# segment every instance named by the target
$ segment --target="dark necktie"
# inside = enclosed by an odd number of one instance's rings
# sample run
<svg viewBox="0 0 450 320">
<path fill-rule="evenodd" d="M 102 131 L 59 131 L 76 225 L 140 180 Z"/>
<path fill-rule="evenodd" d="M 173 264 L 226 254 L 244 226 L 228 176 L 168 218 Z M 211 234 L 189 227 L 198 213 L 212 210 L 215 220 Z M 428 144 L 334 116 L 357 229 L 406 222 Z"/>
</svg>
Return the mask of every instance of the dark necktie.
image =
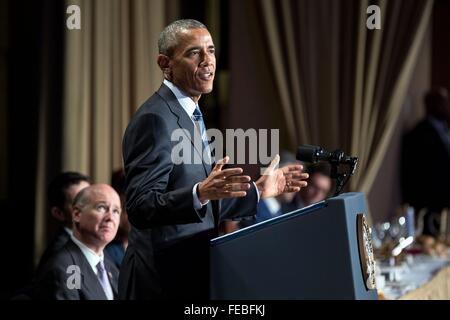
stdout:
<svg viewBox="0 0 450 320">
<path fill-rule="evenodd" d="M 196 108 L 192 116 L 192 118 L 201 136 L 204 147 L 206 150 L 206 154 L 208 158 L 209 164 L 211 164 L 211 153 L 210 151 L 208 138 L 205 125 L 203 119 L 203 117 L 198 105 L 196 105 Z"/>
<path fill-rule="evenodd" d="M 197 105 L 192 117 L 195 124 L 199 131 L 201 135 L 204 146 L 207 147 L 209 144 L 205 126 L 202 114 L 198 106 L 199 105 Z"/>
</svg>

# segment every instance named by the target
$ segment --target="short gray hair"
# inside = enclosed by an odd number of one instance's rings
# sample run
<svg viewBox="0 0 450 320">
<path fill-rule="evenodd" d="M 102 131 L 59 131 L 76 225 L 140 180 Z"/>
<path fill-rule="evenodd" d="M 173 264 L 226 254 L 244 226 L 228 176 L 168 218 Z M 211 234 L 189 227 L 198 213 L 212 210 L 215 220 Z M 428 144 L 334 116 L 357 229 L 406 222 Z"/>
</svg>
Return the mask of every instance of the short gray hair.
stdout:
<svg viewBox="0 0 450 320">
<path fill-rule="evenodd" d="M 85 206 L 86 206 L 89 199 L 90 194 L 92 189 L 92 186 L 88 186 L 79 191 L 76 195 L 73 201 L 73 207 L 77 207 L 81 210 L 83 210 Z"/>
<path fill-rule="evenodd" d="M 164 30 L 160 33 L 158 41 L 158 47 L 159 53 L 170 57 L 173 52 L 174 48 L 177 44 L 177 34 L 183 31 L 193 29 L 207 29 L 207 27 L 202 23 L 196 20 L 190 19 L 184 19 L 182 20 L 178 20 L 173 22 L 164 28 Z"/>
</svg>

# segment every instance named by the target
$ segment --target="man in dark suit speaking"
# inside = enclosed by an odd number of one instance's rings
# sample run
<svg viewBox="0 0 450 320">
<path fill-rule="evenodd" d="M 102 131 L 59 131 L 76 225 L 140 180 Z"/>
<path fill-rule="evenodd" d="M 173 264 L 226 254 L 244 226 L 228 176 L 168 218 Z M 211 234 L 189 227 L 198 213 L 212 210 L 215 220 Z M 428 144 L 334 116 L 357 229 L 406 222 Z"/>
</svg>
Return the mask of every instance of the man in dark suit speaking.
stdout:
<svg viewBox="0 0 450 320">
<path fill-rule="evenodd" d="M 166 27 L 160 35 L 158 43 L 159 51 L 157 62 L 164 74 L 164 81 L 159 90 L 142 105 L 128 125 L 123 140 L 123 155 L 126 178 L 127 211 L 132 228 L 119 279 L 119 295 L 121 299 L 209 298 L 209 240 L 217 234 L 219 220 L 255 215 L 258 198 L 275 196 L 283 192 L 296 192 L 306 184 L 307 175 L 302 173 L 301 165 L 293 165 L 278 169 L 279 155 L 272 161 L 266 173 L 254 183 L 249 176 L 242 174 L 242 168 L 222 168 L 229 161 L 228 157 L 218 160 L 213 167 L 208 160 L 212 158 L 209 152 L 206 131 L 198 103 L 201 95 L 212 91 L 216 65 L 215 50 L 211 35 L 203 24 L 194 20 L 178 20 Z M 189 154 L 206 160 L 201 162 L 191 161 L 177 162 L 172 153 L 177 142 L 172 140 L 172 134 L 181 128 L 185 131 Z M 200 144 L 193 138 L 199 136 Z"/>
</svg>

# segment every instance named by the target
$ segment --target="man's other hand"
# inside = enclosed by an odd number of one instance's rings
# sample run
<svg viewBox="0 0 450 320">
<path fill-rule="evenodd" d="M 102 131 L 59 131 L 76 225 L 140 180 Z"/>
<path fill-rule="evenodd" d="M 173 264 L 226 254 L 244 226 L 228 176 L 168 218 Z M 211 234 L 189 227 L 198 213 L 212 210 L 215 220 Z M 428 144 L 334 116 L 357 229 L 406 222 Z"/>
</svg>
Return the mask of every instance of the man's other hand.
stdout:
<svg viewBox="0 0 450 320">
<path fill-rule="evenodd" d="M 307 187 L 307 181 L 302 181 L 310 176 L 306 173 L 302 173 L 303 166 L 298 164 L 287 165 L 281 168 L 277 168 L 280 160 L 279 155 L 276 155 L 262 176 L 257 180 L 256 185 L 262 198 L 266 198 L 278 196 L 282 193 L 298 192 L 303 187 Z"/>
</svg>

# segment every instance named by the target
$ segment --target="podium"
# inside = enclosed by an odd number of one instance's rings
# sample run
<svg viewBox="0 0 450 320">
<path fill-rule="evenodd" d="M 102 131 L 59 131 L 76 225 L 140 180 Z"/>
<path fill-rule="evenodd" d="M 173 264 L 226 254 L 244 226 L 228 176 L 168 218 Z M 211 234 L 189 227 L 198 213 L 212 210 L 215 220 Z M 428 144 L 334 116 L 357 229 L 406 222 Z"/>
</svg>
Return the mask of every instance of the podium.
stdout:
<svg viewBox="0 0 450 320">
<path fill-rule="evenodd" d="M 367 210 L 364 193 L 347 193 L 259 223 L 226 235 L 210 240 L 210 289 L 211 299 L 370 299 L 377 299 L 374 275 L 374 262 L 369 228 L 365 220 Z"/>
</svg>

